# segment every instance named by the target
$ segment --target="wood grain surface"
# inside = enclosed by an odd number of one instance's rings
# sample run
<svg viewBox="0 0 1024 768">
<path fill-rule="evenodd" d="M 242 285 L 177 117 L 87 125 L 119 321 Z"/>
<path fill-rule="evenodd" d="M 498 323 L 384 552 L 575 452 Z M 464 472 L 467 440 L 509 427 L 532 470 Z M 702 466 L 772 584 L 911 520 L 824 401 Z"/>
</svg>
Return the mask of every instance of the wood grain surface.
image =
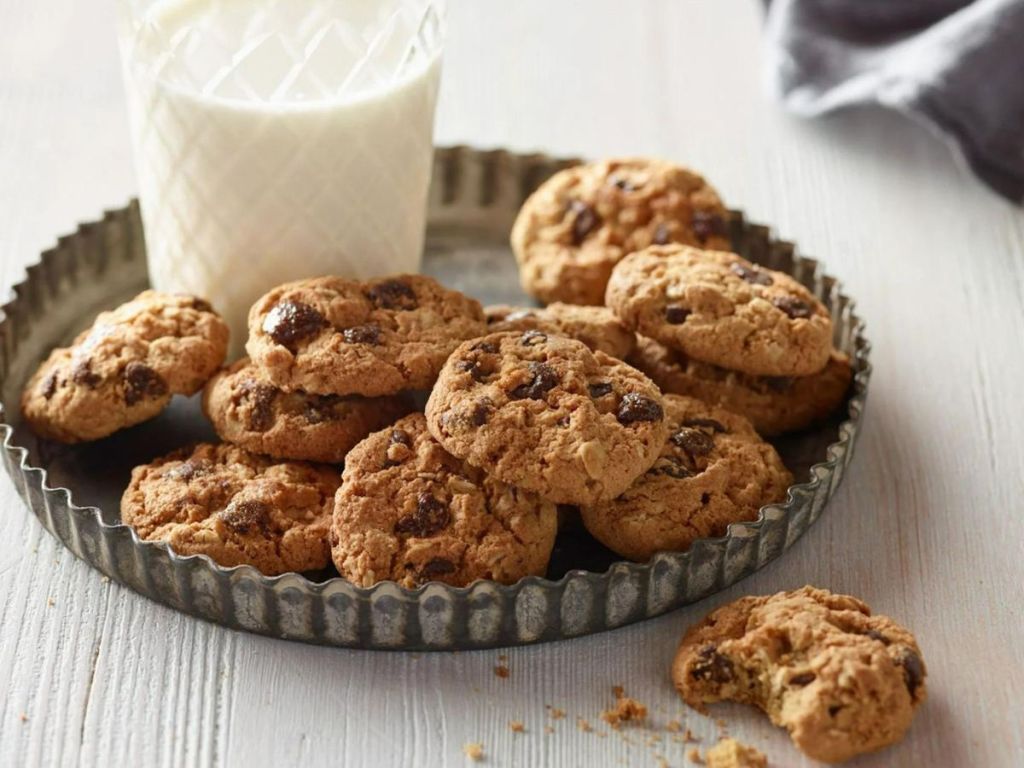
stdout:
<svg viewBox="0 0 1024 768">
<path fill-rule="evenodd" d="M 0 478 L 0 746 L 0 765 L 440 766 L 465 764 L 464 743 L 482 742 L 487 766 L 566 766 L 687 764 L 684 746 L 660 729 L 679 718 L 708 746 L 721 729 L 714 721 L 685 711 L 668 682 L 668 665 L 682 630 L 706 611 L 736 596 L 813 584 L 856 595 L 915 630 L 928 662 L 930 696 L 905 742 L 851 766 L 1018 766 L 1024 763 L 1024 577 L 1024 442 L 1024 215 L 974 182 L 940 142 L 899 116 L 866 110 L 808 124 L 789 117 L 765 94 L 759 64 L 760 4 L 746 0 L 453 0 L 451 27 L 437 140 L 595 156 L 636 153 L 662 155 L 704 170 L 732 204 L 777 227 L 844 280 L 868 322 L 876 372 L 857 458 L 838 497 L 811 531 L 782 559 L 723 594 L 658 620 L 576 641 L 507 651 L 508 679 L 494 675 L 500 653 L 418 654 L 356 652 L 309 647 L 237 633 L 182 616 L 107 581 L 60 546 L 28 515 L 6 477 Z M 0 279 L 9 286 L 56 236 L 135 192 L 116 48 L 112 2 L 0 0 Z M 763 747 L 775 766 L 811 766 L 765 718 L 749 708 L 725 707 L 716 711 L 732 734 Z M 598 719 L 617 683 L 651 708 L 653 729 L 610 732 Z M 577 716 L 593 724 L 595 733 L 578 728 Z M 523 721 L 525 733 L 513 733 L 510 720 Z M 567 712 L 555 720 L 547 704 Z"/>
</svg>

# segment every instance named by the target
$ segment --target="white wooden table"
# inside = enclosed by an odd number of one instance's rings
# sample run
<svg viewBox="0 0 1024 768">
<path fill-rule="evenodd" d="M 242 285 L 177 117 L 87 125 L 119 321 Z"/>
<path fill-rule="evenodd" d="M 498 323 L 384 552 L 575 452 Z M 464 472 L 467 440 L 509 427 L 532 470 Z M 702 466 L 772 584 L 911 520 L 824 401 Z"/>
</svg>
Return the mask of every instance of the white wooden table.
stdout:
<svg viewBox="0 0 1024 768">
<path fill-rule="evenodd" d="M 715 722 L 684 710 L 668 682 L 669 661 L 682 630 L 707 610 L 735 596 L 812 584 L 855 594 L 915 629 L 929 665 L 929 699 L 904 742 L 858 766 L 1018 766 L 1024 764 L 1024 577 L 1024 392 L 1024 214 L 972 181 L 938 142 L 896 116 L 867 111 L 809 124 L 790 118 L 763 95 L 759 65 L 759 4 L 748 0 L 518 0 L 454 0 L 438 140 L 597 156 L 622 153 L 660 154 L 704 169 L 731 203 L 776 226 L 843 279 L 868 321 L 876 371 L 858 457 L 836 500 L 809 534 L 778 562 L 721 595 L 656 621 L 569 643 L 508 650 L 509 679 L 494 675 L 499 652 L 440 654 L 371 653 L 308 647 L 233 632 L 177 614 L 102 578 L 63 549 L 28 515 L 5 476 L 0 485 L 0 765 L 436 766 L 464 764 L 463 744 L 482 741 L 488 766 L 653 765 L 661 754 L 673 765 L 686 764 L 684 746 L 668 738 L 648 746 L 652 732 L 586 733 L 576 726 L 577 715 L 596 725 L 616 683 L 650 706 L 655 727 L 679 717 L 708 745 L 719 731 Z M 135 190 L 115 44 L 112 2 L 0 0 L 0 277 L 6 286 L 60 233 L 126 200 Z M 738 707 L 720 709 L 731 733 L 762 747 L 777 767 L 809 765 L 760 714 Z M 566 719 L 552 720 L 545 704 L 566 710 Z M 512 733 L 508 721 L 522 720 L 526 733 Z"/>
</svg>

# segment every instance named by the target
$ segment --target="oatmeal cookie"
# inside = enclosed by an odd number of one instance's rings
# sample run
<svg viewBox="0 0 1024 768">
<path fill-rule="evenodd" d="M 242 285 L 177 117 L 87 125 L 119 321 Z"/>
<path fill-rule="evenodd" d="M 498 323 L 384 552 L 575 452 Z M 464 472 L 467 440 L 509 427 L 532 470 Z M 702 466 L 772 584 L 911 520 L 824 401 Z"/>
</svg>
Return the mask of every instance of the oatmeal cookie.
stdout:
<svg viewBox="0 0 1024 768">
<path fill-rule="evenodd" d="M 749 374 L 771 376 L 807 376 L 823 370 L 832 349 L 832 320 L 826 308 L 805 287 L 786 274 L 757 267 L 735 254 L 676 245 L 656 246 L 628 256 L 617 265 L 608 286 L 606 302 L 627 327 L 698 360 Z"/>
<path fill-rule="evenodd" d="M 899 741 L 908 729 L 915 711 L 926 698 L 926 669 L 914 635 L 888 617 L 874 614 L 858 599 L 807 586 L 797 590 L 759 597 L 745 597 L 716 610 L 686 632 L 671 671 L 674 682 L 687 704 L 703 712 L 704 704 L 725 700 L 754 704 L 766 712 L 774 723 L 786 728 L 797 747 L 814 759 L 836 763 Z"/>
<path fill-rule="evenodd" d="M 446 289 L 430 276 L 400 275 L 362 282 L 336 277 L 324 277 L 294 282 L 277 287 L 259 299 L 250 310 L 247 350 L 253 361 L 276 387 L 319 394 L 355 394 L 370 397 L 389 395 L 403 390 L 431 388 L 447 356 L 461 341 L 481 335 L 487 331 L 480 303 L 458 292 Z"/>
<path fill-rule="evenodd" d="M 91 327 L 77 336 L 70 347 L 55 349 L 26 384 L 21 400 L 23 413 L 32 430 L 44 438 L 70 443 L 95 440 L 157 416 L 167 405 L 174 394 L 194 395 L 223 362 L 227 352 L 229 329 L 206 301 L 194 297 L 146 291 L 116 309 L 99 314 Z"/>
<path fill-rule="evenodd" d="M 503 480 L 559 504 L 594 504 L 617 496 L 653 464 L 668 432 L 659 391 L 641 372 L 600 352 L 593 352 L 581 342 L 533 330 L 493 334 L 461 345 L 448 360 L 426 406 L 426 415 L 431 432 L 447 450 Z"/>
<path fill-rule="evenodd" d="M 121 521 L 133 527 L 142 539 L 164 541 L 180 555 L 205 554 L 223 567 L 250 564 L 267 575 L 323 569 L 329 562 L 328 534 L 335 493 L 341 480 L 335 468 L 301 462 L 276 462 L 228 444 L 201 444 L 192 449 L 180 450 L 134 469 L 130 483 L 121 500 Z"/>
<path fill-rule="evenodd" d="M 557 302 L 542 308 L 515 307 L 504 305 L 495 305 L 484 308 L 489 332 L 538 330 L 553 335 L 564 335 L 582 342 L 595 351 L 599 351 L 624 361 L 636 346 L 636 334 L 625 328 L 610 310 L 604 307 L 574 305 Z"/>
<path fill-rule="evenodd" d="M 272 385 L 248 359 L 243 359 L 213 377 L 204 390 L 203 409 L 222 439 L 254 452 L 277 458 L 340 464 L 350 449 L 371 433 L 388 425 L 412 410 L 412 399 L 402 394 L 369 399 L 360 396 L 314 395 L 299 391 L 286 392 Z"/>
<path fill-rule="evenodd" d="M 654 244 L 678 243 L 726 250 L 731 246 L 727 230 L 728 213 L 716 192 L 700 175 L 666 161 L 636 158 L 597 162 L 565 169 L 548 180 L 525 202 L 512 229 L 511 244 L 519 264 L 521 282 L 525 291 L 544 302 L 561 301 L 572 304 L 603 305 L 605 288 L 613 267 L 625 255 Z"/>
<path fill-rule="evenodd" d="M 664 392 L 695 397 L 709 403 L 716 404 L 747 418 L 761 435 L 773 436 L 805 429 L 823 421 L 841 406 L 849 389 L 853 374 L 849 357 L 833 348 L 824 370 L 810 376 L 790 377 L 757 376 L 728 370 L 708 363 L 699 362 L 646 337 L 640 337 L 635 351 L 627 361 L 649 376 Z"/>
<path fill-rule="evenodd" d="M 481 578 L 511 584 L 528 575 L 544 575 L 558 529 L 555 505 L 523 490 L 505 484 L 450 454 L 430 435 L 423 414 L 408 415 L 389 428 L 371 435 L 350 452 L 336 501 L 331 538 L 334 563 L 342 576 L 361 586 L 370 586 L 379 581 L 392 580 L 411 588 L 429 581 L 439 581 L 463 587 Z"/>
<path fill-rule="evenodd" d="M 609 549 L 632 560 L 645 561 L 658 551 L 684 551 L 697 538 L 725 535 L 727 527 L 732 522 L 755 520 L 762 505 L 782 501 L 793 479 L 773 447 L 763 441 L 745 418 L 692 398 L 666 394 L 664 405 L 669 434 L 654 465 L 622 494 L 601 504 L 581 507 L 580 514 L 588 531 Z"/>
</svg>

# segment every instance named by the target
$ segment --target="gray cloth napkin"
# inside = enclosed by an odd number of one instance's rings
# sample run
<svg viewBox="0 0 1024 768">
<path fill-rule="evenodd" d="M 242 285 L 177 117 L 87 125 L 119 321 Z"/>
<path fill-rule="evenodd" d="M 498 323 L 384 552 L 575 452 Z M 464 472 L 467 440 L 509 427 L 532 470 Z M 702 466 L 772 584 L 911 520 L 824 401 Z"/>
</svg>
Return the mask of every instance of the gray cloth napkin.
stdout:
<svg viewBox="0 0 1024 768">
<path fill-rule="evenodd" d="M 788 108 L 803 116 L 816 116 L 843 107 L 875 103 L 900 111 L 951 138 L 975 173 L 996 191 L 1017 203 L 1024 202 L 1024 0 L 767 0 L 768 65 L 772 82 Z"/>
</svg>

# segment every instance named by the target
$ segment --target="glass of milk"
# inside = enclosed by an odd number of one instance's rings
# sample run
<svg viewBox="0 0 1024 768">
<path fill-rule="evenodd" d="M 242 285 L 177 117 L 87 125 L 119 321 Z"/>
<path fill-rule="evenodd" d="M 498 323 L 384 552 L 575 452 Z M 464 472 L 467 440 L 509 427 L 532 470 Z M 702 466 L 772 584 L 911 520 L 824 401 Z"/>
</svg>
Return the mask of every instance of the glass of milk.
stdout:
<svg viewBox="0 0 1024 768">
<path fill-rule="evenodd" d="M 432 133 L 444 32 L 445 0 L 120 0 L 120 36 L 151 282 L 158 290 L 186 292 L 207 297 L 231 324 L 235 351 L 244 345 L 247 310 L 257 297 L 276 284 L 295 279 L 332 273 L 359 278 L 388 273 L 417 271 L 421 262 L 428 186 L 433 154 Z"/>
</svg>

